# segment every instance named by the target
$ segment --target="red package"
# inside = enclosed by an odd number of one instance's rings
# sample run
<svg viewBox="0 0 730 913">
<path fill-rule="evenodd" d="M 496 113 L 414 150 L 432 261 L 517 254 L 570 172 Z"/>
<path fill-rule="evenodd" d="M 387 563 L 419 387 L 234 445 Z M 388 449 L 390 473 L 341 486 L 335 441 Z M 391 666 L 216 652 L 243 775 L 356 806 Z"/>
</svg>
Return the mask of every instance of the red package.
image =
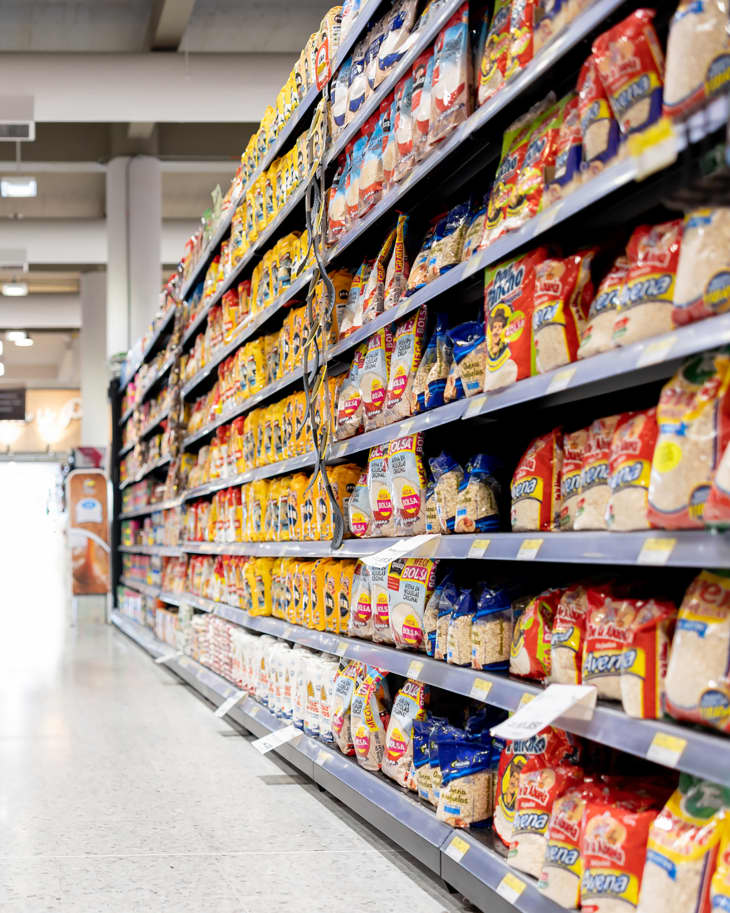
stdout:
<svg viewBox="0 0 730 913">
<path fill-rule="evenodd" d="M 634 601 L 637 612 L 631 625 L 623 657 L 621 671 L 622 704 L 626 713 L 634 718 L 659 719 L 663 716 L 662 698 L 668 665 L 669 650 L 677 614 L 676 606 L 670 602 L 653 600 L 643 601 Z"/>
<path fill-rule="evenodd" d="M 613 345 L 612 337 L 619 301 L 624 289 L 631 263 L 628 257 L 620 256 L 615 262 L 611 270 L 601 283 L 593 300 L 590 305 L 588 315 L 588 324 L 583 331 L 577 357 L 581 359 L 610 349 Z"/>
<path fill-rule="evenodd" d="M 531 599 L 519 618 L 515 620 L 511 645 L 509 670 L 511 674 L 544 682 L 551 677 L 551 636 L 556 610 L 561 598 L 562 590 L 550 589 Z"/>
<path fill-rule="evenodd" d="M 537 124 L 540 107 L 536 107 L 537 115 L 531 111 L 516 121 L 505 133 L 503 138 L 501 159 L 490 192 L 483 232 L 479 244 L 479 249 L 485 248 L 502 235 L 506 230 L 507 209 L 525 158 L 533 131 Z"/>
<path fill-rule="evenodd" d="M 607 515 L 607 525 L 610 530 L 626 531 L 649 528 L 648 517 L 648 492 L 652 463 L 658 432 L 656 408 L 645 411 L 626 413 L 620 416 L 612 438 L 609 462 L 609 480 L 610 496 Z"/>
<path fill-rule="evenodd" d="M 605 800 L 593 800 L 588 802 L 584 815 L 581 839 L 581 853 L 583 864 L 583 877 L 581 887 L 581 913 L 603 913 L 609 906 L 626 908 L 627 912 L 637 907 L 645 859 L 649 830 L 657 814 L 655 810 L 633 811 Z"/>
<path fill-rule="evenodd" d="M 613 28 L 599 36 L 593 43 L 593 56 L 615 118 L 623 135 L 642 130 L 660 117 L 662 110 L 664 59 L 661 47 L 651 22 L 655 14 L 653 10 L 639 9 Z"/>
<path fill-rule="evenodd" d="M 551 633 L 550 644 L 551 671 L 550 678 L 553 683 L 581 685 L 586 626 L 589 607 L 586 589 L 579 585 L 570 588 L 562 592 L 557 607 Z"/>
<path fill-rule="evenodd" d="M 622 599 L 611 592 L 609 588 L 592 587 L 587 590 L 589 612 L 587 621 L 582 676 L 583 683 L 596 686 L 599 697 L 614 700 L 621 700 L 621 673 L 623 653 L 630 637 L 630 628 L 637 614 L 639 601 Z"/>
<path fill-rule="evenodd" d="M 613 437 L 620 415 L 595 420 L 589 427 L 584 448 L 580 487 L 580 496 L 577 502 L 573 528 L 577 530 L 595 530 L 607 528 L 607 513 L 610 496 L 609 479 L 609 462 Z"/>
<path fill-rule="evenodd" d="M 513 531 L 550 531 L 559 529 L 560 499 L 560 488 L 562 464 L 562 430 L 558 428 L 532 442 L 518 464 L 511 481 L 511 525 Z"/>
<path fill-rule="evenodd" d="M 583 145 L 582 153 L 583 167 L 591 177 L 599 172 L 607 162 L 615 156 L 618 150 L 620 137 L 619 127 L 612 113 L 606 92 L 600 80 L 594 58 L 589 58 L 581 69 L 578 82 L 578 105 Z"/>
<path fill-rule="evenodd" d="M 547 250 L 541 247 L 532 252 L 487 269 L 485 273 L 485 329 L 487 344 L 487 363 L 484 392 L 502 389 L 534 373 L 533 354 L 531 336 L 536 267 L 547 257 Z"/>
<path fill-rule="evenodd" d="M 646 338 L 671 331 L 674 326 L 672 315 L 676 274 L 678 265 L 683 224 L 682 220 L 675 220 L 652 227 L 642 226 L 634 231 L 627 247 L 627 254 L 631 262 L 624 291 L 620 296 L 612 336 L 612 343 L 620 347 Z"/>
<path fill-rule="evenodd" d="M 531 60 L 533 56 L 533 31 L 536 0 L 521 0 L 511 4 L 510 25 L 510 42 L 507 65 L 505 76 L 506 80 L 521 71 Z"/>
<path fill-rule="evenodd" d="M 561 478 L 560 511 L 560 530 L 573 530 L 576 509 L 580 496 L 580 485 L 584 451 L 588 432 L 586 428 L 563 436 L 563 458 Z"/>
</svg>

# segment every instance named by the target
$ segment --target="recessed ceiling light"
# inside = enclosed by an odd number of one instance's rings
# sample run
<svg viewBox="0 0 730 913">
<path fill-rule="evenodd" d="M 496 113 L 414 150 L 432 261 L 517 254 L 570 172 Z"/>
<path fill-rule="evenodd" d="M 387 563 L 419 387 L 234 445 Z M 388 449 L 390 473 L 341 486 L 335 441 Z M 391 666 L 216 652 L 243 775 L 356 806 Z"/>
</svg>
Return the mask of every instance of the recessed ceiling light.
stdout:
<svg viewBox="0 0 730 913">
<path fill-rule="evenodd" d="M 16 340 L 25 338 L 27 334 L 24 330 L 12 330 L 10 331 L 6 331 L 5 336 L 6 340 L 14 342 Z"/>
<path fill-rule="evenodd" d="M 34 345 L 34 341 L 31 337 L 26 336 L 14 340 L 15 345 L 18 347 L 30 347 Z"/>
<path fill-rule="evenodd" d="M 3 295 L 9 297 L 22 297 L 28 295 L 28 283 L 12 281 L 14 282 L 7 282 L 2 284 L 1 289 Z"/>
<path fill-rule="evenodd" d="M 29 177 L 0 178 L 0 196 L 8 198 L 29 198 L 37 196 L 37 182 L 35 178 Z"/>
</svg>

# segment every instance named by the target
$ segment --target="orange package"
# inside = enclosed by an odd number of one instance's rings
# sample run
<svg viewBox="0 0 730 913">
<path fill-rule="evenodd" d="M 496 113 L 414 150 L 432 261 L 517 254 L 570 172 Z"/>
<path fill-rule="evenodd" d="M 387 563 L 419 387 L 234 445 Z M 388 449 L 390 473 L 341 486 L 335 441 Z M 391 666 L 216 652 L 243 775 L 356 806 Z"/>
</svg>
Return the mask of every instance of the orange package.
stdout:
<svg viewBox="0 0 730 913">
<path fill-rule="evenodd" d="M 625 413 L 620 417 L 612 438 L 609 465 L 609 479 L 610 497 L 606 517 L 608 529 L 624 531 L 649 528 L 648 517 L 648 492 L 651 468 L 658 432 L 656 408 L 640 412 Z"/>
<path fill-rule="evenodd" d="M 562 430 L 558 428 L 532 442 L 518 464 L 511 481 L 511 525 L 513 531 L 549 531 L 559 529 L 561 476 L 563 455 L 562 448 Z"/>
<path fill-rule="evenodd" d="M 551 673 L 551 635 L 556 611 L 561 598 L 562 590 L 550 589 L 531 599 L 520 616 L 515 620 L 510 651 L 510 674 L 540 681 L 548 681 Z"/>
</svg>

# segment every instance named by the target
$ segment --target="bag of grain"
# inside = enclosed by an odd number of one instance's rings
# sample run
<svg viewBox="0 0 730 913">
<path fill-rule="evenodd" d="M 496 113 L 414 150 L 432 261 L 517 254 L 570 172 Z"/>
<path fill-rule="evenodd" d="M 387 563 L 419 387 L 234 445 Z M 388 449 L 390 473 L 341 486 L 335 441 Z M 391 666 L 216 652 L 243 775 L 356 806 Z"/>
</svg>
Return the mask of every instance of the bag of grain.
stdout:
<svg viewBox="0 0 730 913">
<path fill-rule="evenodd" d="M 450 664 L 460 666 L 468 666 L 471 662 L 472 625 L 476 608 L 476 603 L 472 589 L 466 588 L 461 593 L 454 609 L 449 618 L 446 642 L 446 661 Z"/>
<path fill-rule="evenodd" d="M 547 434 L 533 440 L 521 459 L 512 478 L 511 487 L 511 526 L 513 531 L 557 530 L 559 526 L 560 508 L 560 492 L 562 461 L 562 431 L 558 428 Z"/>
<path fill-rule="evenodd" d="M 408 219 L 406 214 L 400 213 L 397 218 L 395 239 L 392 254 L 386 271 L 384 285 L 384 310 L 388 310 L 396 306 L 405 293 L 408 279 L 409 267 L 405 238 Z"/>
<path fill-rule="evenodd" d="M 435 650 L 437 631 L 438 613 L 441 595 L 447 583 L 451 581 L 452 577 L 451 572 L 448 572 L 435 586 L 428 599 L 424 610 L 423 629 L 425 650 L 428 656 L 434 656 Z"/>
<path fill-rule="evenodd" d="M 584 645 L 587 617 L 589 608 L 586 589 L 581 584 L 562 591 L 557 607 L 553 624 L 550 647 L 551 661 L 551 671 L 550 680 L 556 683 L 576 685 L 581 684 Z"/>
<path fill-rule="evenodd" d="M 613 331 L 618 305 L 629 273 L 630 261 L 626 256 L 618 257 L 609 273 L 602 281 L 590 306 L 588 314 L 588 323 L 583 331 L 577 357 L 582 359 L 608 350 L 613 347 Z"/>
<path fill-rule="evenodd" d="M 355 568 L 357 564 L 355 561 L 339 560 L 340 573 L 337 597 L 338 611 L 338 621 L 337 628 L 332 630 L 336 633 L 345 634 L 349 629 L 350 609 Z"/>
<path fill-rule="evenodd" d="M 665 683 L 665 703 L 667 711 L 676 719 L 699 723 L 730 733 L 730 683 L 728 672 L 730 665 L 730 573 L 702 571 L 689 587 L 680 607 Z"/>
<path fill-rule="evenodd" d="M 434 47 L 434 65 L 431 94 L 432 104 L 429 125 L 429 145 L 433 147 L 466 119 L 470 111 L 470 75 L 471 71 L 469 21 L 469 5 L 465 2 L 451 18 L 435 40 Z"/>
<path fill-rule="evenodd" d="M 402 649 L 419 649 L 425 652 L 423 620 L 426 603 L 434 588 L 439 561 L 431 559 L 409 558 L 405 562 L 401 570 L 397 591 L 390 590 L 391 600 L 389 608 L 389 615 L 395 646 Z"/>
<path fill-rule="evenodd" d="M 582 684 L 596 686 L 599 697 L 614 700 L 622 700 L 621 673 L 624 651 L 629 641 L 631 627 L 637 612 L 637 600 L 624 600 L 612 594 L 610 588 L 590 587 L 587 592 L 589 610 L 586 629 L 582 674 Z"/>
<path fill-rule="evenodd" d="M 393 337 L 389 327 L 383 327 L 376 331 L 368 342 L 367 349 L 360 374 L 360 384 L 364 413 L 364 427 L 366 431 L 379 427 L 385 423 L 384 409 L 390 369 L 390 362 L 393 349 Z"/>
<path fill-rule="evenodd" d="M 387 445 L 379 445 L 370 449 L 368 464 L 368 489 L 372 519 L 372 534 L 377 537 L 393 536 L 395 529 L 394 509 L 391 491 L 391 478 L 388 466 L 388 460 Z"/>
<path fill-rule="evenodd" d="M 559 526 L 560 530 L 573 530 L 577 505 L 580 498 L 580 486 L 583 458 L 588 432 L 587 428 L 563 436 L 563 458 L 561 480 L 561 502 Z"/>
<path fill-rule="evenodd" d="M 556 610 L 561 598 L 562 590 L 553 589 L 545 591 L 530 601 L 524 611 L 515 623 L 511 645 L 509 670 L 512 675 L 543 681 L 549 680 L 551 673 L 551 634 Z"/>
<path fill-rule="evenodd" d="M 347 378 L 341 387 L 338 399 L 337 414 L 337 425 L 336 438 L 340 440 L 359 433 L 362 429 L 364 418 L 364 407 L 361 389 L 361 378 L 366 352 L 366 346 L 362 345 L 356 349 Z"/>
<path fill-rule="evenodd" d="M 672 317 L 674 325 L 682 325 L 714 315 L 727 312 L 730 308 L 730 256 L 728 250 L 730 235 L 730 208 L 705 208 L 693 210 L 685 216 L 675 285 Z M 726 70 L 730 76 L 730 67 Z"/>
<path fill-rule="evenodd" d="M 479 594 L 471 629 L 471 668 L 505 671 L 509 668 L 510 649 L 513 629 L 513 603 L 514 589 L 509 587 L 484 587 Z"/>
<path fill-rule="evenodd" d="M 438 739 L 439 764 L 442 777 L 440 786 L 436 817 L 453 827 L 462 828 L 486 826 L 493 814 L 494 783 L 496 766 L 496 754 L 491 746 L 470 739 L 462 733 L 456 736 L 441 735 Z"/>
<path fill-rule="evenodd" d="M 431 248 L 429 263 L 429 281 L 434 280 L 461 261 L 465 233 L 470 213 L 470 201 L 456 205 L 439 221 Z"/>
<path fill-rule="evenodd" d="M 647 516 L 648 504 L 648 492 L 652 461 L 658 432 L 655 408 L 641 412 L 626 413 L 620 416 L 612 438 L 609 462 L 609 481 L 610 495 L 606 517 L 607 529 L 621 531 L 650 528 Z"/>
<path fill-rule="evenodd" d="M 435 360 L 429 368 L 426 376 L 424 404 L 422 408 L 429 409 L 436 408 L 444 404 L 446 400 L 446 387 L 452 369 L 457 370 L 453 352 L 454 346 L 441 314 L 439 315 L 436 329 L 433 337 L 435 352 Z M 419 411 L 424 411 L 421 407 L 421 397 L 419 392 Z"/>
<path fill-rule="evenodd" d="M 425 305 L 402 321 L 396 327 L 384 408 L 384 424 L 389 424 L 413 414 L 413 386 L 422 355 L 427 314 Z"/>
<path fill-rule="evenodd" d="M 494 8 L 488 34 L 485 43 L 481 60 L 477 93 L 477 101 L 480 106 L 494 95 L 503 84 L 505 71 L 507 66 L 510 43 L 510 0 L 495 0 Z"/>
<path fill-rule="evenodd" d="M 594 421 L 587 430 L 586 442 L 584 447 L 580 486 L 580 496 L 577 502 L 573 528 L 577 530 L 607 529 L 607 510 L 611 493 L 609 485 L 609 462 L 613 436 L 620 416 L 612 416 Z"/>
<path fill-rule="evenodd" d="M 386 237 L 366 282 L 363 289 L 362 323 L 365 324 L 383 312 L 386 270 L 395 240 L 396 231 L 394 227 Z"/>
<path fill-rule="evenodd" d="M 578 107 L 582 136 L 583 172 L 589 178 L 597 174 L 616 154 L 619 148 L 620 130 L 609 105 L 607 94 L 600 80 L 594 58 L 590 56 L 581 69 L 578 82 Z"/>
<path fill-rule="evenodd" d="M 436 340 L 439 332 L 445 333 L 445 322 L 442 314 L 436 316 L 436 326 L 432 335 L 424 349 L 413 380 L 411 391 L 411 415 L 426 410 L 426 400 L 427 380 L 429 372 L 436 362 Z"/>
<path fill-rule="evenodd" d="M 413 766 L 415 774 L 416 788 L 419 798 L 429 802 L 430 784 L 430 763 L 429 744 L 431 733 L 435 724 L 434 718 L 430 717 L 426 718 L 424 713 L 424 718 L 420 719 L 416 717 L 413 721 Z"/>
<path fill-rule="evenodd" d="M 420 682 L 407 680 L 399 691 L 394 702 L 386 734 L 385 751 L 380 768 L 384 774 L 392 779 L 402 787 L 408 786 L 410 781 L 414 756 L 413 727 L 416 720 L 424 720 L 426 716 L 426 707 L 428 700 L 428 686 Z"/>
<path fill-rule="evenodd" d="M 423 434 L 420 432 L 391 441 L 388 447 L 388 471 L 390 479 L 390 488 L 394 514 L 394 530 L 396 536 L 409 536 L 422 534 L 426 532 L 425 515 L 425 498 L 426 474 L 423 462 Z"/>
<path fill-rule="evenodd" d="M 478 454 L 469 461 L 464 478 L 458 489 L 454 530 L 457 533 L 472 533 L 498 529 L 500 524 L 499 504 L 502 500 L 502 489 L 495 473 L 502 468 L 499 460 L 486 454 Z"/>
<path fill-rule="evenodd" d="M 637 718 L 658 719 L 662 717 L 662 702 L 670 645 L 677 614 L 676 608 L 671 602 L 652 600 L 631 600 L 637 611 L 630 625 L 621 663 L 621 697 L 624 710 L 628 715 Z"/>
<path fill-rule="evenodd" d="M 371 639 L 373 630 L 372 598 L 370 576 L 370 569 L 364 562 L 358 561 L 353 577 L 348 635 Z"/>
<path fill-rule="evenodd" d="M 429 460 L 429 466 L 436 485 L 435 492 L 437 513 L 439 518 L 440 530 L 443 534 L 453 533 L 455 528 L 458 491 L 464 480 L 463 468 L 445 451 Z"/>
<path fill-rule="evenodd" d="M 442 771 L 439 756 L 439 741 L 443 738 L 453 738 L 462 735 L 462 730 L 450 725 L 446 719 L 435 718 L 429 741 L 429 773 L 423 777 L 424 783 L 427 782 L 429 792 L 428 800 L 434 807 L 438 807 L 442 782 Z"/>
<path fill-rule="evenodd" d="M 713 478 L 711 487 L 704 510 L 704 521 L 709 526 L 717 526 L 726 527 L 730 521 L 730 444 L 726 447 Z"/>
<path fill-rule="evenodd" d="M 456 584 L 450 575 L 442 587 L 438 602 L 433 655 L 435 659 L 442 660 L 446 659 L 448 644 L 448 632 L 452 615 L 456 608 L 462 591 Z"/>
<path fill-rule="evenodd" d="M 404 562 L 403 559 L 397 559 L 385 567 L 370 566 L 371 601 L 373 616 L 373 629 L 372 638 L 374 642 L 393 644 L 393 638 L 389 620 L 389 590 L 392 585 L 397 588 L 400 571 Z"/>
<path fill-rule="evenodd" d="M 428 153 L 428 135 L 432 103 L 431 94 L 433 78 L 434 58 L 433 52 L 430 48 L 417 58 L 413 65 L 412 72 L 413 84 L 412 107 L 412 114 L 414 126 L 414 163 L 420 162 Z"/>
<path fill-rule="evenodd" d="M 389 706 L 390 702 L 386 676 L 386 672 L 375 667 L 368 666 L 353 695 L 350 714 L 352 738 L 358 763 L 367 770 L 376 771 L 380 769 L 384 753 L 386 732 L 389 721 Z"/>
<path fill-rule="evenodd" d="M 484 383 L 486 359 L 486 346 L 484 326 L 481 321 L 471 321 L 455 327 L 448 332 L 453 345 L 453 357 L 457 366 L 463 390 L 465 396 L 471 396 L 482 392 Z"/>
</svg>

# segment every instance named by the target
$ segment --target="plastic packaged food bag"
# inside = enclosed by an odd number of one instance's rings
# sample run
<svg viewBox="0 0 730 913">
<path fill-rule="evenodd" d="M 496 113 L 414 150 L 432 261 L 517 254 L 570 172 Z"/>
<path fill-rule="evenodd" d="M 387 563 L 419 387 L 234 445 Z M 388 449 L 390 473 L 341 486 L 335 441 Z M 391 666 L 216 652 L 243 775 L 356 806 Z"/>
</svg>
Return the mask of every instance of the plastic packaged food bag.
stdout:
<svg viewBox="0 0 730 913">
<path fill-rule="evenodd" d="M 366 431 L 381 426 L 385 423 L 384 409 L 389 376 L 391 355 L 393 350 L 393 337 L 389 327 L 382 327 L 373 334 L 369 341 L 360 376 L 360 388 L 362 396 L 364 411 L 364 425 Z"/>
<path fill-rule="evenodd" d="M 428 230 L 423 240 L 421 248 L 414 261 L 407 280 L 406 293 L 408 295 L 412 294 L 420 288 L 427 284 L 428 280 L 428 267 L 432 245 L 435 237 L 435 225 L 432 225 Z"/>
<path fill-rule="evenodd" d="M 466 468 L 466 474 L 459 488 L 457 497 L 454 533 L 472 533 L 498 529 L 500 524 L 499 504 L 502 497 L 501 488 L 495 474 L 501 464 L 496 459 L 485 454 L 479 454 L 470 460 Z"/>
<path fill-rule="evenodd" d="M 674 325 L 681 325 L 730 311 L 730 208 L 694 209 L 685 217 L 674 291 L 674 302 L 672 317 Z"/>
<path fill-rule="evenodd" d="M 451 736 L 444 734 L 438 738 L 438 750 L 441 779 L 436 817 L 453 827 L 462 828 L 485 826 L 492 816 L 495 772 L 495 756 L 491 747 L 471 740 L 463 735 Z"/>
<path fill-rule="evenodd" d="M 373 616 L 370 571 L 367 565 L 363 562 L 358 561 L 354 572 L 350 605 L 349 636 L 356 636 L 368 639 L 372 639 L 373 627 Z"/>
<path fill-rule="evenodd" d="M 436 507 L 442 534 L 453 533 L 455 528 L 457 503 L 459 490 L 464 480 L 463 470 L 450 454 L 444 452 L 429 460 L 429 466 L 436 485 L 435 493 L 436 501 Z"/>
<path fill-rule="evenodd" d="M 551 634 L 551 671 L 550 680 L 555 683 L 576 685 L 581 684 L 586 625 L 589 608 L 586 589 L 581 584 L 567 589 L 562 592 L 557 606 Z"/>
<path fill-rule="evenodd" d="M 401 571 L 397 592 L 392 590 L 392 598 L 390 606 L 390 623 L 396 648 L 416 649 L 425 651 L 423 621 L 426 603 L 434 588 L 439 560 L 411 558 L 406 560 Z"/>
<path fill-rule="evenodd" d="M 382 313 L 384 308 L 385 278 L 387 266 L 395 242 L 396 230 L 394 227 L 387 236 L 363 288 L 362 324 L 366 323 Z"/>
<path fill-rule="evenodd" d="M 588 429 L 582 429 L 573 433 L 564 435 L 563 442 L 563 458 L 561 480 L 561 497 L 560 520 L 559 525 L 561 530 L 569 530 L 573 529 L 576 510 L 580 497 L 581 475 L 584 451 L 588 433 Z"/>
<path fill-rule="evenodd" d="M 559 528 L 560 506 L 560 485 L 562 465 L 562 431 L 555 429 L 548 434 L 535 439 L 530 445 L 520 461 L 512 478 L 511 489 L 511 526 L 513 531 L 555 530 Z"/>
<path fill-rule="evenodd" d="M 387 32 L 388 23 L 387 19 L 376 22 L 371 28 L 368 34 L 368 45 L 365 54 L 365 73 L 367 82 L 366 91 L 366 98 L 374 90 L 381 80 L 378 65 L 378 57 L 382 44 Z"/>
<path fill-rule="evenodd" d="M 367 770 L 376 771 L 380 769 L 385 749 L 386 732 L 389 721 L 389 696 L 387 688 L 386 673 L 382 670 L 369 666 L 358 686 L 352 699 L 351 710 L 351 725 L 353 742 L 358 763 Z"/>
<path fill-rule="evenodd" d="M 471 667 L 480 670 L 485 669 L 497 671 L 506 671 L 509 667 L 510 649 L 513 632 L 513 621 L 512 590 L 508 588 L 497 588 L 483 587 L 479 595 L 471 630 Z"/>
<path fill-rule="evenodd" d="M 433 146 L 441 140 L 469 115 L 469 76 L 471 69 L 469 57 L 470 42 L 469 33 L 469 6 L 465 3 L 449 21 L 436 40 L 434 47 L 434 64 L 432 88 L 432 103 L 429 127 L 429 145 Z"/>
<path fill-rule="evenodd" d="M 360 432 L 363 426 L 364 416 L 364 407 L 361 389 L 361 377 L 366 355 L 366 348 L 364 344 L 357 348 L 354 354 L 349 373 L 340 390 L 337 409 L 337 429 L 336 438 L 340 440 L 349 437 Z"/>
<path fill-rule="evenodd" d="M 340 66 L 332 85 L 330 104 L 331 120 L 333 127 L 333 133 L 337 134 L 345 127 L 348 107 L 350 74 L 353 59 L 349 56 Z"/>
<path fill-rule="evenodd" d="M 432 100 L 431 96 L 434 62 L 433 51 L 429 49 L 418 57 L 414 63 L 412 70 L 413 87 L 412 102 L 412 115 L 414 136 L 413 151 L 414 163 L 420 162 L 428 152 L 428 136 L 431 113 Z"/>
<path fill-rule="evenodd" d="M 360 209 L 360 184 L 363 158 L 367 147 L 368 136 L 360 136 L 354 144 L 350 160 L 350 168 L 345 173 L 346 226 L 352 225 L 357 220 Z"/>
<path fill-rule="evenodd" d="M 617 153 L 619 147 L 620 131 L 609 104 L 607 95 L 600 80 L 594 57 L 589 57 L 580 72 L 578 83 L 578 105 L 583 144 L 583 169 L 590 176 L 597 174 Z"/>
<path fill-rule="evenodd" d="M 479 105 L 483 104 L 496 93 L 503 84 L 509 56 L 510 42 L 510 0 L 495 0 L 491 23 L 485 44 L 482 56 L 477 94 L 477 101 Z"/>
<path fill-rule="evenodd" d="M 460 325 L 449 331 L 449 335 L 453 345 L 453 356 L 458 369 L 464 395 L 471 396 L 481 393 L 484 388 L 485 376 L 485 369 L 487 365 L 487 345 L 485 335 L 484 324 L 480 321 L 471 321 Z"/>
<path fill-rule="evenodd" d="M 725 449 L 714 476 L 704 511 L 704 520 L 707 525 L 726 527 L 730 522 L 730 444 Z"/>
<path fill-rule="evenodd" d="M 429 742 L 434 723 L 432 718 L 419 719 L 415 718 L 413 722 L 413 766 L 416 783 L 415 790 L 420 798 L 429 801 L 430 765 Z"/>
<path fill-rule="evenodd" d="M 631 717 L 649 719 L 658 719 L 662 717 L 662 697 L 667 668 L 669 649 L 677 613 L 676 607 L 672 603 L 654 600 L 636 601 L 637 611 L 631 625 L 621 664 L 621 694 L 624 711 Z"/>
<path fill-rule="evenodd" d="M 413 392 L 415 379 L 421 361 L 427 313 L 424 305 L 400 323 L 396 328 L 393 353 L 391 357 L 390 372 L 386 394 L 384 424 L 389 424 L 411 415 L 413 411 Z"/>
<path fill-rule="evenodd" d="M 405 536 L 425 534 L 425 499 L 426 475 L 423 463 L 423 437 L 420 432 L 391 441 L 388 447 L 388 470 L 394 515 L 394 531 L 396 536 Z"/>
<path fill-rule="evenodd" d="M 652 461 L 658 433 L 656 408 L 641 412 L 625 413 L 620 417 L 613 434 L 609 462 L 609 482 L 610 494 L 606 518 L 608 530 L 624 530 L 649 529 L 647 514 L 648 506 L 648 492 Z"/>
<path fill-rule="evenodd" d="M 359 680 L 363 673 L 363 665 L 356 661 L 350 661 L 339 673 L 335 680 L 331 724 L 334 739 L 340 751 L 346 755 L 354 755 L 354 749 L 350 719 L 351 702 Z"/>
<path fill-rule="evenodd" d="M 348 525 L 350 532 L 356 537 L 361 538 L 370 537 L 372 529 L 372 514 L 369 497 L 367 471 L 363 471 L 360 476 L 348 505 Z"/>
<path fill-rule="evenodd" d="M 368 464 L 368 488 L 372 518 L 372 534 L 377 537 L 386 537 L 394 535 L 395 527 L 394 507 L 391 490 L 391 479 L 388 464 L 388 445 L 378 445 L 370 449 Z"/>
<path fill-rule="evenodd" d="M 561 590 L 547 590 L 528 602 L 524 611 L 515 622 L 510 652 L 510 674 L 541 681 L 549 680 L 551 673 L 551 657 L 550 646 L 553 623 L 556 611 L 561 595 Z"/>
<path fill-rule="evenodd" d="M 451 577 L 448 577 L 443 586 L 439 597 L 436 620 L 436 628 L 434 638 L 434 648 L 433 655 L 436 660 L 446 660 L 448 645 L 448 632 L 452 615 L 456 608 L 461 594 L 460 590 Z"/>
<path fill-rule="evenodd" d="M 386 32 L 378 54 L 378 84 L 382 81 L 391 69 L 395 66 L 411 45 L 411 33 L 414 23 L 417 4 L 417 0 L 397 0 L 390 14 L 386 19 Z"/>
<path fill-rule="evenodd" d="M 360 39 L 353 49 L 348 96 L 348 103 L 346 121 L 347 125 L 356 117 L 365 100 L 367 89 L 367 79 L 365 70 L 368 45 L 365 39 Z"/>
<path fill-rule="evenodd" d="M 620 299 L 626 284 L 631 263 L 627 256 L 618 257 L 609 273 L 600 283 L 595 297 L 591 303 L 588 314 L 588 322 L 583 332 L 578 352 L 578 358 L 585 358 L 612 348 L 614 344 L 613 330 Z"/>
<path fill-rule="evenodd" d="M 583 684 L 596 686 L 599 697 L 611 700 L 621 700 L 621 672 L 624 650 L 630 638 L 630 628 L 636 616 L 638 608 L 636 600 L 622 600 L 613 596 L 609 589 L 592 587 L 587 590 L 589 611 L 587 620 L 582 675 Z"/>
<path fill-rule="evenodd" d="M 377 643 L 394 643 L 390 627 L 389 612 L 389 594 L 391 582 L 397 589 L 397 579 L 400 572 L 400 561 L 395 561 L 385 567 L 370 567 L 371 599 L 373 618 L 373 629 L 372 640 Z"/>
<path fill-rule="evenodd" d="M 386 735 L 385 750 L 381 766 L 382 772 L 402 787 L 407 787 L 412 778 L 412 771 L 414 756 L 414 746 L 413 729 L 415 720 L 425 720 L 428 695 L 428 686 L 420 682 L 407 680 L 398 692 L 394 702 Z"/>
<path fill-rule="evenodd" d="M 462 590 L 456 605 L 449 618 L 446 642 L 446 661 L 450 664 L 460 666 L 467 666 L 471 664 L 472 625 L 476 609 L 476 601 L 471 590 L 467 588 Z"/>
<path fill-rule="evenodd" d="M 518 0 L 518 2 L 512 2 L 510 13 L 510 36 L 507 61 L 505 73 L 505 79 L 509 79 L 522 70 L 531 61 L 533 54 L 533 36 L 535 0 Z"/>
<path fill-rule="evenodd" d="M 715 871 L 712 877 L 709 898 L 711 910 L 715 913 L 724 909 L 730 909 L 730 835 L 726 831 L 721 842 Z"/>
<path fill-rule="evenodd" d="M 577 503 L 573 526 L 574 530 L 595 530 L 607 528 L 607 513 L 611 492 L 609 485 L 610 477 L 609 465 L 613 435 L 620 419 L 619 415 L 595 420 L 588 428 L 584 447 L 580 485 L 580 496 Z"/>
<path fill-rule="evenodd" d="M 433 279 L 447 271 L 461 261 L 465 234 L 470 214 L 470 202 L 466 201 L 452 208 L 446 216 L 439 222 L 431 250 L 429 261 L 430 278 Z"/>
<path fill-rule="evenodd" d="M 487 210 L 487 201 L 483 200 L 470 218 L 469 223 L 465 231 L 462 252 L 462 261 L 468 260 L 471 256 L 479 247 L 483 233 Z"/>
<path fill-rule="evenodd" d="M 401 80 L 395 91 L 396 111 L 393 126 L 396 144 L 396 158 L 393 176 L 393 180 L 397 182 L 401 181 L 410 173 L 415 161 L 414 149 L 415 133 L 415 127 L 412 112 L 413 78 L 410 73 Z"/>
<path fill-rule="evenodd" d="M 405 238 L 408 219 L 407 214 L 399 214 L 397 219 L 395 239 L 391 256 L 385 275 L 384 286 L 384 310 L 388 310 L 396 306 L 405 293 L 408 279 L 409 268 Z"/>
<path fill-rule="evenodd" d="M 384 137 L 384 115 L 381 114 L 368 140 L 363 156 L 358 190 L 359 196 L 359 203 L 358 216 L 362 216 L 372 209 L 379 200 L 383 192 L 384 176 L 382 152 Z"/>
<path fill-rule="evenodd" d="M 583 156 L 583 137 L 581 126 L 579 96 L 575 93 L 570 93 L 564 101 L 563 120 L 557 136 L 555 165 L 545 192 L 545 205 L 551 204 L 573 191 L 580 181 Z"/>
</svg>

